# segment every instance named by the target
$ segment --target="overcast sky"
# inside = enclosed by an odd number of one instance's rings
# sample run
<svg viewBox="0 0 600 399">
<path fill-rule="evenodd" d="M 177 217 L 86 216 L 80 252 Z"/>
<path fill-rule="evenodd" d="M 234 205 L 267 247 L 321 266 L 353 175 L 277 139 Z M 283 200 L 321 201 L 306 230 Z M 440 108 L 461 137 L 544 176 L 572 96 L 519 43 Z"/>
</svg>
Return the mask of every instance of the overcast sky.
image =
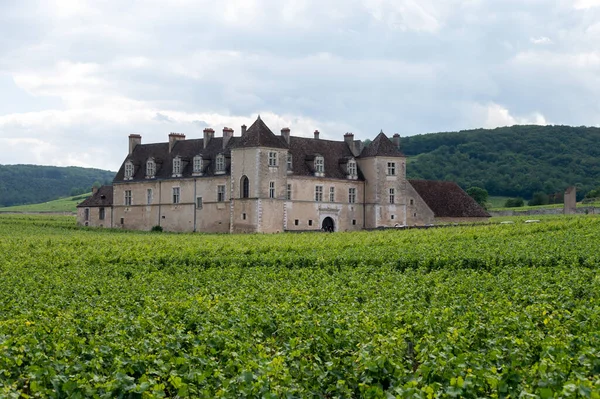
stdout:
<svg viewBox="0 0 600 399">
<path fill-rule="evenodd" d="M 167 0 L 0 0 L 0 164 L 20 163 L 86 166 L 117 170 L 127 153 L 127 136 L 139 132 L 144 143 L 166 141 L 169 132 L 184 132 L 188 138 L 201 138 L 203 127 L 211 126 L 220 134 L 224 126 L 232 127 L 239 136 L 241 124 L 251 124 L 259 113 L 275 133 L 287 125 L 294 135 L 310 136 L 318 128 L 322 138 L 342 139 L 344 132 L 354 132 L 358 139 L 372 138 L 380 131 L 405 135 L 530 123 L 541 124 L 600 125 L 600 0 Z"/>
</svg>

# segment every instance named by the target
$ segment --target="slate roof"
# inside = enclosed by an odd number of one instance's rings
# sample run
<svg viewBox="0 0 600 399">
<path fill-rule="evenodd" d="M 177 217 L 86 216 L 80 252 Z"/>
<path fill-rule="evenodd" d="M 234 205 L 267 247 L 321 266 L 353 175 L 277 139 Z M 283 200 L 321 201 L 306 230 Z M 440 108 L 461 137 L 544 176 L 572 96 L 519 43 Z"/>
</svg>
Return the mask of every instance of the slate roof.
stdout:
<svg viewBox="0 0 600 399">
<path fill-rule="evenodd" d="M 471 197 L 454 182 L 440 181 L 414 180 L 408 180 L 411 185 L 434 213 L 434 217 L 490 217 L 491 215 L 486 211 Z"/>
<path fill-rule="evenodd" d="M 382 132 L 377 135 L 377 136 L 369 145 L 364 148 L 360 155 L 361 158 L 380 156 L 391 157 L 405 157 L 386 135 Z"/>
<path fill-rule="evenodd" d="M 314 160 L 316 155 L 321 155 L 324 159 L 324 167 L 325 177 L 342 179 L 346 179 L 346 174 L 345 165 L 353 156 L 347 144 L 343 141 L 335 141 L 310 138 L 291 136 L 289 148 L 292 155 L 292 165 L 293 175 L 304 176 L 314 176 Z M 364 179 L 359 169 L 358 174 L 359 181 Z"/>
<path fill-rule="evenodd" d="M 239 147 L 259 147 L 282 148 L 288 148 L 287 144 L 281 136 L 276 136 L 262 120 L 259 116 L 255 122 L 247 129 L 246 133 L 235 145 Z"/>
<path fill-rule="evenodd" d="M 83 201 L 77 205 L 78 208 L 83 207 L 108 207 L 112 206 L 113 200 L 113 185 L 106 185 L 100 187 L 94 194 Z"/>
</svg>

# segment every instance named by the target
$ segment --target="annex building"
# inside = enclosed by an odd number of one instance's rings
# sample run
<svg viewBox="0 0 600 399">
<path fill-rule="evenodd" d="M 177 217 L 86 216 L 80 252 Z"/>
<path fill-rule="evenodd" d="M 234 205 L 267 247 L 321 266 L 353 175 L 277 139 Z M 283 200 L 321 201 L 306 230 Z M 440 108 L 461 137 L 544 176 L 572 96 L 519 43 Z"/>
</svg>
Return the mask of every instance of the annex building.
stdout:
<svg viewBox="0 0 600 399">
<path fill-rule="evenodd" d="M 321 139 L 317 130 L 312 138 L 292 136 L 289 128 L 285 128 L 276 136 L 259 117 L 250 127 L 242 126 L 240 135 L 236 136 L 233 129 L 224 127 L 222 137 L 216 137 L 213 128 L 204 129 L 202 138 L 187 139 L 184 134 L 170 133 L 168 142 L 144 144 L 140 135 L 129 135 L 129 150 L 111 186 L 103 186 L 78 205 L 78 223 L 82 225 L 113 228 L 147 230 L 160 225 L 165 231 L 231 233 L 268 233 L 315 230 L 346 231 L 384 227 L 423 225 L 438 223 L 477 220 L 490 216 L 455 183 L 406 179 L 406 159 L 400 150 L 400 137 L 397 133 L 390 139 L 382 132 L 366 147 L 349 132 L 339 141 Z"/>
</svg>

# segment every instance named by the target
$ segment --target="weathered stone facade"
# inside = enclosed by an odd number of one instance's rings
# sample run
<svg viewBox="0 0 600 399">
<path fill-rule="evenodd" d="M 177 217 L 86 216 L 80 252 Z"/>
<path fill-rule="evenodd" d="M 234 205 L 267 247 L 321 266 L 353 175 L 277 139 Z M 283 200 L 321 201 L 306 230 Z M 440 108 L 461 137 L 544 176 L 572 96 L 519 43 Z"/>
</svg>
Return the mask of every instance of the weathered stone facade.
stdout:
<svg viewBox="0 0 600 399">
<path fill-rule="evenodd" d="M 406 178 L 406 159 L 399 150 L 399 136 L 395 135 L 392 143 L 382 131 L 366 149 L 349 134 L 344 135 L 344 141 L 321 140 L 317 131 L 314 138 L 293 137 L 286 128 L 276 137 L 259 117 L 249 129 L 243 126 L 241 137 L 234 137 L 232 129 L 224 128 L 222 137 L 214 137 L 213 129 L 205 129 L 203 139 L 186 140 L 184 134 L 169 134 L 169 142 L 143 145 L 139 135 L 130 135 L 129 153 L 113 182 L 110 215 L 102 224 L 88 216 L 96 211 L 93 198 L 79 205 L 78 220 L 80 224 L 126 229 L 149 230 L 154 226 L 161 226 L 165 231 L 229 233 L 270 233 L 315 230 L 349 231 L 371 228 L 432 224 L 436 215 Z M 87 211 L 88 220 L 83 220 Z M 477 214 L 481 218 L 488 214 Z"/>
</svg>

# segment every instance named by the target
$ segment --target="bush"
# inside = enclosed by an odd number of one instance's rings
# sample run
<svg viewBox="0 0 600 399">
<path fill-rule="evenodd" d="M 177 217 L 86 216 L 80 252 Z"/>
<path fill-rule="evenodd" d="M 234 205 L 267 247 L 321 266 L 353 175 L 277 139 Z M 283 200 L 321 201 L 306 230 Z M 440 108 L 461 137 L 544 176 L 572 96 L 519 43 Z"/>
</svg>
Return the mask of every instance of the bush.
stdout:
<svg viewBox="0 0 600 399">
<path fill-rule="evenodd" d="M 519 197 L 517 198 L 513 198 L 507 199 L 504 205 L 504 207 L 510 208 L 515 207 L 523 207 L 524 205 L 524 199 Z"/>
<path fill-rule="evenodd" d="M 151 228 L 152 233 L 153 232 L 163 232 L 163 228 L 159 225 L 156 225 Z"/>
<path fill-rule="evenodd" d="M 549 196 L 546 194 L 542 192 L 538 192 L 534 193 L 532 198 L 528 203 L 529 206 L 547 205 L 549 202 Z"/>
</svg>

